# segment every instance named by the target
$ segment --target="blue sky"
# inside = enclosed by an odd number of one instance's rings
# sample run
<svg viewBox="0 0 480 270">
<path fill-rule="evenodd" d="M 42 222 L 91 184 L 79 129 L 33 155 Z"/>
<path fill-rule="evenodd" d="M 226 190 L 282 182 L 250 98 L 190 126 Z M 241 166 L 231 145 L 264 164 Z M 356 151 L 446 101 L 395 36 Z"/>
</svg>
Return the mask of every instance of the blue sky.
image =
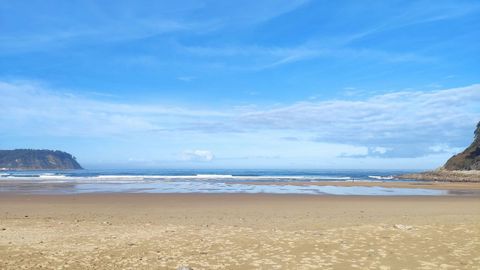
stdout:
<svg viewBox="0 0 480 270">
<path fill-rule="evenodd" d="M 186 1 L 0 1 L 0 148 L 49 148 L 70 151 L 87 167 L 174 168 L 394 168 L 422 169 L 439 167 L 452 153 L 459 151 L 471 141 L 475 124 L 480 118 L 480 3 L 476 1 Z"/>
</svg>

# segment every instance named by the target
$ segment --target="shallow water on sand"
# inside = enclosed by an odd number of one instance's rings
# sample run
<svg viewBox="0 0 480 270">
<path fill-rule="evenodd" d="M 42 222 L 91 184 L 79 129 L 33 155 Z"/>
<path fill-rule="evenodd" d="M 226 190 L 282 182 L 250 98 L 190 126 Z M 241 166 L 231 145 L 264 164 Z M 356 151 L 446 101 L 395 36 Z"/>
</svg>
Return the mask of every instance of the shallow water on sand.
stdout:
<svg viewBox="0 0 480 270">
<path fill-rule="evenodd" d="M 37 183 L 27 182 L 15 183 L 11 182 L 7 184 L 0 185 L 0 192 L 9 192 L 35 194 L 69 194 L 92 193 L 109 193 L 113 192 L 132 193 L 210 193 L 214 194 L 223 193 L 244 193 L 255 194 L 259 193 L 276 194 L 294 194 L 317 195 L 358 195 L 397 196 L 420 195 L 428 195 L 435 196 L 448 194 L 447 190 L 410 188 L 390 188 L 378 186 L 365 187 L 361 186 L 355 186 L 347 187 L 343 186 L 297 185 L 268 185 L 246 184 L 182 182 L 158 182 L 148 183 L 72 183 Z"/>
<path fill-rule="evenodd" d="M 405 171 L 342 170 L 79 170 L 77 171 L 5 171 L 0 174 L 0 192 L 6 192 L 42 194 L 108 193 L 113 192 L 136 193 L 243 193 L 292 194 L 323 195 L 360 195 L 397 196 L 420 195 L 448 195 L 448 190 L 411 188 L 381 187 L 381 182 L 398 181 L 393 176 Z M 380 186 L 347 186 L 317 185 L 313 184 L 325 181 L 352 182 L 378 182 Z M 307 184 L 295 185 L 300 182 Z"/>
</svg>

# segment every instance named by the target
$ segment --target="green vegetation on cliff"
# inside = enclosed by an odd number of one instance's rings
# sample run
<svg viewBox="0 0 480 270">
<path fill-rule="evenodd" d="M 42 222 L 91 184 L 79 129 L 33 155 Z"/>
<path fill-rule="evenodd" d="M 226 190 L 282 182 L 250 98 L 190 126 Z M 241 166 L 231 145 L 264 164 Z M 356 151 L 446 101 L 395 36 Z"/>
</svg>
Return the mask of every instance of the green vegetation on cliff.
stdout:
<svg viewBox="0 0 480 270">
<path fill-rule="evenodd" d="M 413 179 L 425 181 L 437 181 L 460 182 L 480 182 L 480 122 L 479 122 L 474 133 L 474 140 L 471 145 L 467 147 L 464 151 L 450 158 L 444 166 L 434 171 L 419 173 L 406 174 L 397 176 L 400 179 Z"/>
<path fill-rule="evenodd" d="M 471 145 L 462 152 L 452 157 L 448 160 L 444 166 L 444 169 L 451 171 L 456 170 L 480 170 L 480 122 L 479 122 L 475 131 L 475 136 L 474 140 Z"/>
<path fill-rule="evenodd" d="M 17 149 L 13 150 L 0 150 L 0 169 L 27 170 L 54 170 L 77 169 L 83 169 L 77 161 L 75 157 L 68 153 L 60 151 L 44 150 L 22 149 Z"/>
</svg>

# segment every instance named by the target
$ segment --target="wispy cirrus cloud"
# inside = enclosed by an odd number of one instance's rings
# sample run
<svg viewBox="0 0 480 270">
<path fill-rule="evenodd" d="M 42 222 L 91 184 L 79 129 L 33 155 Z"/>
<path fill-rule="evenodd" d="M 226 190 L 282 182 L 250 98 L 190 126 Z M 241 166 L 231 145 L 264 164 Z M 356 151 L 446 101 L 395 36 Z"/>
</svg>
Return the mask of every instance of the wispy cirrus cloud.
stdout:
<svg viewBox="0 0 480 270">
<path fill-rule="evenodd" d="M 362 39 L 387 32 L 397 30 L 402 28 L 416 26 L 428 23 L 431 23 L 448 20 L 452 20 L 477 13 L 480 11 L 480 6 L 478 3 L 470 2 L 446 1 L 440 2 L 435 5 L 431 5 L 430 1 L 416 1 L 409 3 L 402 3 L 400 7 L 392 5 L 388 8 L 382 9 L 382 11 L 387 18 L 378 23 L 376 22 L 356 32 L 349 35 L 340 36 L 333 39 L 337 44 L 349 44 Z M 359 12 L 364 12 L 371 7 L 364 6 Z"/>
<path fill-rule="evenodd" d="M 207 135 L 213 141 L 217 138 L 223 138 L 229 134 L 248 134 L 253 137 L 266 135 L 285 139 L 290 143 L 304 141 L 361 146 L 369 150 L 362 156 L 393 157 L 415 157 L 433 153 L 449 152 L 468 143 L 474 126 L 480 119 L 480 85 L 432 91 L 399 91 L 351 100 L 340 100 L 305 101 L 267 108 L 258 106 L 234 107 L 219 109 L 198 109 L 185 106 L 135 104 L 124 102 L 110 102 L 97 100 L 93 97 L 80 96 L 56 91 L 32 82 L 0 82 L 0 106 L 2 110 L 0 120 L 4 125 L 0 131 L 0 135 L 36 136 L 127 137 L 142 136 L 148 134 L 161 134 L 197 136 Z"/>
<path fill-rule="evenodd" d="M 284 65 L 321 58 L 333 58 L 355 60 L 370 60 L 388 63 L 415 62 L 425 63 L 435 61 L 435 58 L 410 52 L 403 53 L 369 49 L 359 49 L 344 47 L 334 47 L 322 46 L 314 44 L 306 44 L 293 47 L 275 47 L 253 46 L 238 46 L 234 47 L 230 46 L 222 47 L 188 46 L 180 45 L 176 48 L 183 52 L 202 57 L 213 59 L 223 59 L 227 58 L 234 59 L 238 58 L 242 59 L 231 64 L 218 66 L 222 68 L 240 69 L 256 71 L 274 68 Z"/>
<path fill-rule="evenodd" d="M 180 3 L 152 3 L 146 5 L 119 4 L 114 7 L 100 3 L 92 2 L 69 6 L 58 5 L 54 10 L 49 5 L 30 3 L 27 8 L 21 4 L 0 4 L 0 14 L 4 22 L 0 36 L 0 53 L 5 54 L 49 50 L 53 48 L 91 44 L 119 42 L 136 40 L 169 34 L 181 35 L 185 33 L 195 34 L 203 34 L 218 31 L 237 25 L 243 26 L 261 23 L 296 9 L 310 1 L 304 0 L 287 1 L 283 0 L 269 1 L 244 1 L 237 3 L 228 3 L 226 6 L 224 2 L 190 0 Z M 21 10 L 21 17 L 29 17 L 29 23 L 25 24 L 14 23 L 17 18 L 9 15 L 12 10 Z M 76 10 L 84 10 L 88 12 L 80 12 Z"/>
<path fill-rule="evenodd" d="M 177 49 L 183 52 L 210 58 L 217 57 L 224 60 L 228 59 L 230 64 L 220 66 L 223 68 L 246 69 L 255 71 L 274 68 L 303 61 L 313 60 L 321 58 L 330 58 L 371 60 L 380 62 L 391 63 L 413 62 L 426 63 L 437 61 L 436 57 L 423 54 L 426 52 L 420 50 L 404 51 L 394 51 L 371 47 L 355 46 L 356 42 L 382 34 L 407 27 L 446 20 L 456 19 L 480 11 L 480 5 L 468 3 L 461 4 L 448 2 L 440 3 L 432 8 L 429 2 L 418 2 L 385 9 L 386 18 L 379 23 L 375 21 L 359 28 L 355 27 L 339 34 L 333 33 L 327 36 L 313 36 L 300 44 L 281 47 L 277 46 L 268 46 L 248 43 L 246 44 L 238 43 L 234 45 L 184 45 L 177 45 Z M 364 14 L 371 7 L 355 7 L 353 14 Z M 245 62 L 246 55 L 251 61 Z"/>
<path fill-rule="evenodd" d="M 82 44 L 93 44 L 119 42 L 138 39 L 143 39 L 155 36 L 184 31 L 193 31 L 207 27 L 208 22 L 199 23 L 170 20 L 139 20 L 137 21 L 131 21 L 127 24 L 123 22 L 119 23 L 110 22 L 96 26 L 90 25 L 78 25 L 66 28 L 47 31 L 46 30 L 35 33 L 19 34 L 12 35 L 0 34 L 0 44 L 1 54 L 18 53 L 33 51 L 49 50 L 53 48 L 63 47 Z"/>
</svg>

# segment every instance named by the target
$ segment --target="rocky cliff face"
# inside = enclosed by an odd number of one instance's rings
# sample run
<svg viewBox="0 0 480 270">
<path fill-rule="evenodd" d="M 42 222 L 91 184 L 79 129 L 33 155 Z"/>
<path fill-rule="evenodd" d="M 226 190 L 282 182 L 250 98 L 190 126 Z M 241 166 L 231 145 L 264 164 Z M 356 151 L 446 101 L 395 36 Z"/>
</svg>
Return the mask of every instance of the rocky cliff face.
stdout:
<svg viewBox="0 0 480 270">
<path fill-rule="evenodd" d="M 83 169 L 72 155 L 68 153 L 60 151 L 44 150 L 20 149 L 14 150 L 0 150 L 0 169 L 27 170 L 54 170 L 77 169 Z"/>
<path fill-rule="evenodd" d="M 479 122 L 476 129 L 474 133 L 475 137 L 473 143 L 462 152 L 452 157 L 448 160 L 444 166 L 444 169 L 451 171 L 456 170 L 480 170 L 480 122 Z"/>
</svg>

